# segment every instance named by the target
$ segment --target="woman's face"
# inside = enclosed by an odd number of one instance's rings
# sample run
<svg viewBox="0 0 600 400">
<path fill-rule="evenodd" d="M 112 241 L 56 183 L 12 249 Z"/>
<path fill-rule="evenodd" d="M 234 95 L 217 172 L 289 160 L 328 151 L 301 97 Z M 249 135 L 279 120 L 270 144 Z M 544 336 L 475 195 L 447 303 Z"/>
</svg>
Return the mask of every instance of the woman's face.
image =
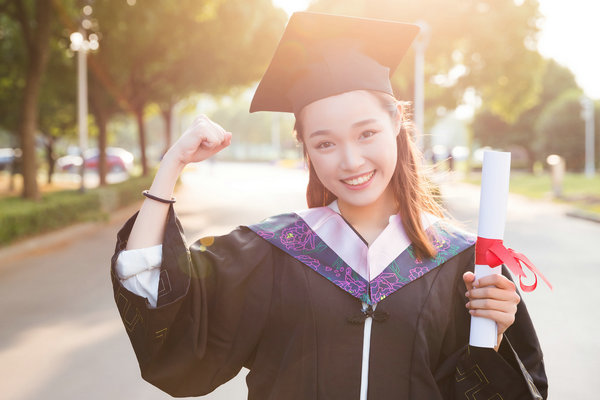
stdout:
<svg viewBox="0 0 600 400">
<path fill-rule="evenodd" d="M 396 138 L 399 132 L 399 118 L 394 122 L 375 96 L 365 91 L 352 91 L 318 100 L 304 107 L 300 115 L 303 132 L 303 140 L 308 155 L 318 177 L 325 187 L 338 197 L 338 203 L 356 207 L 372 205 L 382 198 L 384 194 L 391 190 L 389 183 L 395 170 L 397 157 Z"/>
</svg>

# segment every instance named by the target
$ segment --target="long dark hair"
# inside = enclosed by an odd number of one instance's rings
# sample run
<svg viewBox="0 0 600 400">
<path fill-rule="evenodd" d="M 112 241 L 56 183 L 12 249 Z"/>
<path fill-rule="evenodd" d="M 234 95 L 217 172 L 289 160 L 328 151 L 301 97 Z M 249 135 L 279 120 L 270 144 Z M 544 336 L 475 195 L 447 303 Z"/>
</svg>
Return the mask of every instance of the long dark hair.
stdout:
<svg viewBox="0 0 600 400">
<path fill-rule="evenodd" d="M 392 121 L 396 121 L 398 110 L 397 104 L 402 104 L 401 127 L 396 139 L 397 147 L 397 158 L 396 167 L 390 182 L 405 232 L 413 244 L 416 256 L 420 258 L 434 257 L 437 253 L 435 248 L 422 226 L 421 219 L 422 213 L 426 212 L 442 218 L 445 216 L 442 208 L 435 200 L 433 187 L 423 176 L 420 165 L 422 157 L 414 142 L 415 130 L 408 111 L 410 103 L 400 102 L 390 95 L 382 92 L 368 91 L 378 100 L 383 108 L 389 112 Z M 309 171 L 309 179 L 306 196 L 309 208 L 326 206 L 338 198 L 322 184 L 317 175 L 308 155 L 303 139 L 303 129 L 297 115 L 294 128 L 297 140 L 303 145 L 303 152 Z"/>
</svg>

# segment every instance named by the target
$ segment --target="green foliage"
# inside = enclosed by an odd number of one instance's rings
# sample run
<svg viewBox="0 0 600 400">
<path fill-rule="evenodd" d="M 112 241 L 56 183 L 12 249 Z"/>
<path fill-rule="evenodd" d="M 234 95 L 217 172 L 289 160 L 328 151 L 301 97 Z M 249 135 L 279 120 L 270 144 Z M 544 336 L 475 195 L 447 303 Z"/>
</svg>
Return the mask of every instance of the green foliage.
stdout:
<svg viewBox="0 0 600 400">
<path fill-rule="evenodd" d="M 104 212 L 108 213 L 122 206 L 133 203 L 142 199 L 141 194 L 142 191 L 149 188 L 153 180 L 153 177 L 143 177 L 133 178 L 126 181 L 96 189 L 101 202 L 101 207 Z"/>
<path fill-rule="evenodd" d="M 40 202 L 11 198 L 0 201 L 2 212 L 0 219 L 0 243 L 7 243 L 15 239 L 32 234 L 40 233 L 65 226 L 75 222 L 87 220 L 91 217 L 96 217 L 100 215 L 96 210 L 100 209 L 98 196 L 91 192 L 80 194 L 76 192 L 64 192 L 44 196 Z"/>
<path fill-rule="evenodd" d="M 279 118 L 279 127 L 282 145 L 287 148 L 294 147 L 293 131 L 294 117 L 290 114 L 282 115 L 278 115 L 274 113 L 266 113 L 262 112 L 250 114 L 248 112 L 250 105 L 248 100 L 243 96 L 239 96 L 226 103 L 222 101 L 214 112 L 210 113 L 210 117 L 226 128 L 235 135 L 235 140 L 232 145 L 236 145 L 240 143 L 249 143 L 253 144 L 268 143 L 271 141 L 271 133 L 273 118 Z"/>
<path fill-rule="evenodd" d="M 39 102 L 39 129 L 45 136 L 57 138 L 64 137 L 76 137 L 76 122 L 77 110 L 76 106 L 77 96 L 75 57 L 69 57 L 70 51 L 68 50 L 69 42 L 67 38 L 58 37 L 50 43 L 50 55 L 46 72 L 46 78 L 42 87 Z"/>
<path fill-rule="evenodd" d="M 579 88 L 574 75 L 571 70 L 552 59 L 546 60 L 543 76 L 543 82 L 542 91 L 540 94 L 539 104 L 546 105 L 561 95 L 566 91 Z"/>
<path fill-rule="evenodd" d="M 581 116 L 582 107 L 580 101 L 581 93 L 578 89 L 565 92 L 547 106 L 541 114 L 536 125 L 537 136 L 545 138 L 542 149 L 542 152 L 547 155 L 552 154 L 557 154 L 565 158 L 567 168 L 570 170 L 581 171 L 584 166 L 585 158 L 581 155 L 585 154 L 585 124 Z"/>
<path fill-rule="evenodd" d="M 169 111 L 176 102 L 195 92 L 221 94 L 238 85 L 246 85 L 260 78 L 276 45 L 286 19 L 284 11 L 274 8 L 270 0 L 180 0 L 176 2 L 169 0 L 139 1 L 133 7 L 121 0 L 107 0 L 94 4 L 94 17 L 98 20 L 101 38 L 99 51 L 92 56 L 90 61 L 99 84 L 95 90 L 103 90 L 110 94 L 115 102 L 127 111 L 142 117 L 145 107 L 152 103 L 158 103 L 162 111 Z M 140 143 L 146 139 L 139 123 Z M 142 148 L 142 163 L 146 157 Z"/>
<path fill-rule="evenodd" d="M 91 189 L 83 193 L 71 190 L 44 194 L 39 202 L 13 197 L 0 199 L 0 245 L 5 245 L 17 239 L 64 227 L 78 222 L 107 219 L 111 212 L 121 207 L 141 200 L 140 194 L 142 190 L 148 188 L 151 183 L 152 178 L 147 177 L 143 178 L 133 178 L 128 181 L 96 189 Z"/>
<path fill-rule="evenodd" d="M 318 0 L 311 6 L 313 10 L 410 22 L 425 21 L 432 31 L 425 56 L 426 91 L 426 108 L 433 111 L 439 106 L 452 109 L 462 102 L 465 91 L 469 88 L 474 88 L 484 105 L 505 120 L 512 121 L 524 110 L 535 104 L 540 85 L 538 72 L 543 68 L 542 58 L 534 49 L 538 29 L 537 22 L 540 17 L 537 0 L 524 0 L 521 5 L 516 5 L 514 0 L 424 0 L 420 1 L 402 0 L 363 0 L 359 1 L 333 0 Z M 409 51 L 394 77 L 393 83 L 401 99 L 413 99 L 414 51 Z"/>
<path fill-rule="evenodd" d="M 286 19 L 285 12 L 275 8 L 269 0 L 160 0 L 138 1 L 133 7 L 123 0 L 92 1 L 92 30 L 100 35 L 100 49 L 88 54 L 90 110 L 94 112 L 96 123 L 105 125 L 119 111 L 142 111 L 146 105 L 155 102 L 170 108 L 177 101 L 193 92 L 224 93 L 234 86 L 246 85 L 260 78 L 274 49 Z M 51 1 L 52 24 L 49 37 L 50 49 L 47 71 L 42 83 L 39 100 L 39 129 L 46 137 L 46 143 L 51 143 L 54 139 L 74 136 L 76 129 L 76 75 L 75 60 L 69 48 L 69 34 L 77 29 L 84 2 L 77 0 Z M 0 128 L 16 137 L 20 116 L 28 63 L 27 40 L 35 30 L 34 11 L 39 3 L 33 0 L 0 0 Z M 26 34 L 21 26 L 19 10 L 23 10 L 29 20 Z"/>
<path fill-rule="evenodd" d="M 506 139 L 509 132 L 512 127 L 500 117 L 490 111 L 485 110 L 476 115 L 473 121 L 472 126 L 474 136 L 483 143 L 488 146 L 495 147 L 504 147 L 507 143 Z"/>
<path fill-rule="evenodd" d="M 16 136 L 18 127 L 19 118 L 19 108 L 22 101 L 22 91 L 25 85 L 24 68 L 25 57 L 24 44 L 19 28 L 18 23 L 8 15 L 4 13 L 0 13 L 0 126 L 7 131 Z"/>
<path fill-rule="evenodd" d="M 522 112 L 514 122 L 507 122 L 500 116 L 484 106 L 479 114 L 475 116 L 473 123 L 473 131 L 476 139 L 483 145 L 506 149 L 517 147 L 524 149 L 529 157 L 529 164 L 530 170 L 536 161 L 544 163 L 549 150 L 554 147 L 550 142 L 555 140 L 553 136 L 548 134 L 554 130 L 547 124 L 551 122 L 559 125 L 575 123 L 575 125 L 580 124 L 579 110 L 575 113 L 576 117 L 567 113 L 561 113 L 559 117 L 550 115 L 557 110 L 556 100 L 566 93 L 572 93 L 568 96 L 580 96 L 582 92 L 575 80 L 573 73 L 567 68 L 550 59 L 545 61 L 544 70 L 541 76 L 542 88 L 536 104 L 532 107 Z M 567 148 L 580 146 L 575 142 L 568 143 L 573 136 L 569 135 L 560 138 L 559 142 L 565 144 Z M 546 115 L 546 121 L 544 129 L 540 129 L 540 119 L 542 115 Z M 555 111 L 547 111 L 551 105 Z M 571 130 L 577 129 L 576 126 L 571 126 Z M 559 119 L 568 117 L 564 122 Z"/>
<path fill-rule="evenodd" d="M 94 16 L 98 19 L 101 37 L 100 50 L 92 56 L 92 61 L 103 76 L 102 85 L 123 105 L 131 110 L 135 110 L 149 103 L 180 99 L 194 92 L 223 93 L 233 86 L 247 84 L 259 78 L 269 60 L 285 21 L 285 13 L 274 8 L 269 0 L 212 0 L 200 1 L 194 0 L 137 2 L 133 7 L 120 0 L 108 0 L 94 5 Z"/>
<path fill-rule="evenodd" d="M 55 138 L 74 132 L 75 104 L 75 75 L 72 60 L 67 58 L 69 42 L 69 32 L 64 30 L 56 15 L 68 16 L 78 10 L 75 0 L 63 0 L 59 2 L 23 0 L 0 0 L 0 127 L 14 135 L 15 140 L 11 140 L 11 145 L 20 147 L 23 151 L 24 197 L 37 197 L 37 169 L 39 164 L 37 158 L 37 136 L 40 131 L 45 136 L 44 141 L 51 155 Z M 17 142 L 17 132 L 21 133 Z"/>
</svg>

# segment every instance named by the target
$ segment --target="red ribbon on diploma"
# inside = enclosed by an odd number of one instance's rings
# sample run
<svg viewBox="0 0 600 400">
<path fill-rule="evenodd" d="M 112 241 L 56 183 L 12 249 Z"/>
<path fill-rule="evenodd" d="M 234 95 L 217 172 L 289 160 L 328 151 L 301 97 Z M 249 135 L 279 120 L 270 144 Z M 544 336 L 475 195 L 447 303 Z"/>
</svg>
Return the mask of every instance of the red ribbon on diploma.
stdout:
<svg viewBox="0 0 600 400">
<path fill-rule="evenodd" d="M 552 286 L 546 278 L 541 274 L 530 260 L 524 255 L 504 246 L 502 240 L 498 239 L 490 239 L 478 237 L 476 243 L 476 248 L 475 263 L 479 265 L 487 265 L 491 267 L 495 267 L 504 264 L 510 269 L 512 273 L 518 276 L 521 289 L 526 292 L 532 292 L 537 286 L 537 275 L 541 277 L 551 290 Z M 521 263 L 525 264 L 534 275 L 536 281 L 531 285 L 524 285 L 522 279 L 526 276 L 523 270 Z"/>
</svg>

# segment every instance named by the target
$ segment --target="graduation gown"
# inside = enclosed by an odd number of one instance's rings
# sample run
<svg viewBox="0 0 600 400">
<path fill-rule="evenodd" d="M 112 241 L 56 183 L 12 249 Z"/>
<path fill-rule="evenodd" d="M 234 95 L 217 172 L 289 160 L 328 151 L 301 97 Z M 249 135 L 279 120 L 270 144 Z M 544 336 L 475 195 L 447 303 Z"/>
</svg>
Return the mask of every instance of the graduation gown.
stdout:
<svg viewBox="0 0 600 400">
<path fill-rule="evenodd" d="M 202 238 L 187 249 L 180 224 L 171 206 L 165 231 L 157 307 L 152 309 L 148 301 L 123 287 L 114 268 L 120 250 L 124 249 L 136 215 L 131 218 L 119 232 L 111 271 L 115 300 L 138 361 L 144 379 L 175 397 L 196 396 L 208 393 L 235 376 L 243 366 L 250 370 L 247 379 L 248 399 L 359 399 L 366 318 L 371 318 L 368 381 L 368 399 L 539 399 L 547 397 L 547 385 L 541 349 L 524 303 L 519 303 L 515 322 L 505 333 L 499 351 L 468 346 L 470 316 L 466 308 L 465 287 L 461 276 L 474 264 L 474 237 L 439 221 L 428 228 L 439 254 L 424 261 L 415 257 L 410 246 L 398 254 L 369 256 L 392 261 L 374 277 L 363 277 L 348 262 L 353 250 L 339 247 L 352 233 L 330 230 L 340 223 L 341 217 L 325 207 L 315 214 L 284 214 L 251 226 L 241 226 L 225 236 Z M 334 225 L 321 224 L 324 215 Z"/>
</svg>

